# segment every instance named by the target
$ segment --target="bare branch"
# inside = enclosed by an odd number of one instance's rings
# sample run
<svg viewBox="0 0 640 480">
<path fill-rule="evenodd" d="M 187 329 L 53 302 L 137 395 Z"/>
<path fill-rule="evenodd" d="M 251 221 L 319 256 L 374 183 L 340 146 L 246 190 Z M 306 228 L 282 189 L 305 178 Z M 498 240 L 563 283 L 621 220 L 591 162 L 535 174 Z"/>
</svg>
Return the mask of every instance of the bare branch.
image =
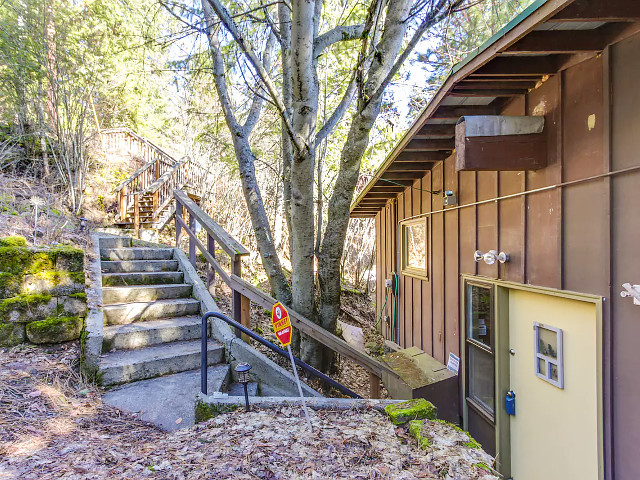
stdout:
<svg viewBox="0 0 640 480">
<path fill-rule="evenodd" d="M 398 72 L 408 57 L 413 51 L 425 32 L 434 25 L 445 19 L 463 4 L 465 0 L 440 0 L 427 15 L 414 34 L 404 50 L 397 58 L 394 64 L 385 77 L 379 84 L 375 92 L 368 98 L 366 103 L 375 101 L 383 94 L 386 87 Z"/>
<path fill-rule="evenodd" d="M 317 133 L 315 140 L 315 145 L 318 146 L 322 140 L 330 134 L 343 117 L 352 102 L 356 89 L 355 70 L 354 73 L 340 103 L 333 112 L 329 118 Z"/>
<path fill-rule="evenodd" d="M 208 2 L 215 12 L 220 20 L 244 53 L 249 62 L 257 73 L 282 118 L 294 146 L 299 152 L 305 149 L 304 141 L 298 137 L 293 128 L 287 111 L 282 101 L 278 95 L 276 87 L 256 54 L 249 41 L 243 37 L 229 13 L 219 0 L 204 0 L 204 3 Z"/>
<path fill-rule="evenodd" d="M 220 101 L 223 112 L 228 125 L 234 135 L 243 130 L 235 117 L 231 103 L 225 79 L 224 64 L 219 43 L 218 35 L 213 17 L 214 13 L 211 7 L 207 2 L 202 2 L 206 26 L 207 36 L 212 57 L 213 62 L 214 78 Z"/>
<path fill-rule="evenodd" d="M 246 120 L 243 126 L 246 135 L 249 135 L 255 126 L 258 120 L 264 103 L 263 96 L 256 93 L 254 97 L 253 102 Z M 265 46 L 263 57 L 263 66 L 267 72 L 271 69 L 273 51 L 275 42 L 275 34 L 271 32 Z M 254 91 L 258 92 L 260 89 L 259 79 Z"/>
<path fill-rule="evenodd" d="M 314 43 L 314 59 L 320 56 L 326 48 L 340 41 L 353 40 L 362 38 L 365 30 L 365 24 L 359 24 L 361 25 L 342 26 L 338 26 L 317 37 Z"/>
</svg>

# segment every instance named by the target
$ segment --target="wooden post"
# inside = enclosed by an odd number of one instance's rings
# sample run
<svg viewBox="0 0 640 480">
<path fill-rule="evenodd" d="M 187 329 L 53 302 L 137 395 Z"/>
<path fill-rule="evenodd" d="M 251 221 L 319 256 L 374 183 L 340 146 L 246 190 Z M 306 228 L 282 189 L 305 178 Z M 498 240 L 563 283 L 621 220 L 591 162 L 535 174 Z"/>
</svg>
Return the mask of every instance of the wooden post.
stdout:
<svg viewBox="0 0 640 480">
<path fill-rule="evenodd" d="M 121 221 L 125 221 L 127 213 L 127 206 L 126 201 L 128 189 L 128 185 L 123 187 L 120 191 L 120 217 Z"/>
<path fill-rule="evenodd" d="M 189 258 L 190 262 L 195 269 L 196 266 L 196 245 L 194 239 L 189 235 Z M 196 230 L 196 220 L 194 215 L 190 213 L 189 216 L 189 229 L 195 236 Z"/>
<path fill-rule="evenodd" d="M 152 216 L 152 220 L 155 221 L 155 214 L 159 206 L 159 195 L 160 191 L 158 188 L 152 195 L 152 209 L 153 207 Z"/>
<path fill-rule="evenodd" d="M 134 197 L 134 224 L 135 234 L 137 238 L 140 238 L 140 215 L 139 194 L 135 192 Z"/>
<path fill-rule="evenodd" d="M 183 216 L 183 211 L 181 203 L 179 202 L 177 198 L 176 199 L 176 211 L 175 213 L 176 219 L 175 223 L 176 227 L 176 247 L 180 248 L 180 240 L 182 231 L 181 227 L 181 223 L 177 220 L 179 219 L 182 220 Z"/>
<path fill-rule="evenodd" d="M 369 374 L 370 388 L 370 398 L 375 399 L 381 398 L 380 397 L 380 383 L 381 379 L 379 377 L 372 373 Z"/>
<path fill-rule="evenodd" d="M 207 288 L 209 292 L 213 296 L 215 296 L 215 270 L 211 264 L 208 268 L 207 279 Z M 207 233 L 207 249 L 211 256 L 215 258 L 215 240 L 211 235 Z"/>
<path fill-rule="evenodd" d="M 232 307 L 233 318 L 235 321 L 244 325 L 242 317 L 242 296 L 240 292 L 233 290 Z M 232 262 L 232 273 L 236 276 L 241 277 L 241 256 L 237 256 Z M 241 337 L 241 332 L 237 329 L 236 329 L 235 333 L 237 337 Z"/>
<path fill-rule="evenodd" d="M 245 327 L 249 329 L 251 328 L 250 322 L 251 318 L 250 309 L 250 299 L 241 294 L 240 299 L 241 307 L 240 305 L 241 315 L 241 324 Z M 248 335 L 244 334 L 243 333 L 242 338 L 243 341 L 248 342 L 250 338 Z"/>
</svg>

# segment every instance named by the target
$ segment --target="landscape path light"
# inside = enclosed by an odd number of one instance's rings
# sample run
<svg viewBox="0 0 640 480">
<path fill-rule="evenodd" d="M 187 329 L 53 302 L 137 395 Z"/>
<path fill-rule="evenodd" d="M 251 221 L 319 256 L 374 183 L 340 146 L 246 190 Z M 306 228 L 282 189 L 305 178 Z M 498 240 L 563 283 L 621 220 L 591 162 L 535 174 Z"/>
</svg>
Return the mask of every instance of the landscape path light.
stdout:
<svg viewBox="0 0 640 480">
<path fill-rule="evenodd" d="M 245 401 L 246 405 L 246 411 L 248 412 L 250 409 L 248 394 L 248 387 L 247 385 L 250 380 L 249 376 L 249 372 L 252 368 L 250 364 L 246 363 L 240 363 L 236 365 L 235 369 L 236 375 L 237 373 L 238 382 L 242 384 L 244 388 Z"/>
</svg>

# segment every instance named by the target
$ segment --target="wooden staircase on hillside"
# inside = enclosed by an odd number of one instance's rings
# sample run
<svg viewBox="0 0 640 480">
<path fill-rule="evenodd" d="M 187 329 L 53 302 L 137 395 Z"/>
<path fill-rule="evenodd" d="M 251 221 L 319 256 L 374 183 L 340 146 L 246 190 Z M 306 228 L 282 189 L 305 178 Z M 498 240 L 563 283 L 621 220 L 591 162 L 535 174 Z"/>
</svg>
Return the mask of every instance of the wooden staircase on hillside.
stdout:
<svg viewBox="0 0 640 480">
<path fill-rule="evenodd" d="M 143 165 L 115 189 L 118 197 L 118 221 L 114 224 L 118 227 L 133 229 L 138 233 L 141 228 L 161 230 L 166 226 L 175 214 L 175 204 L 173 193 L 176 189 L 185 191 L 196 203 L 200 202 L 202 188 L 206 177 L 206 171 L 188 157 L 177 160 L 165 151 L 150 141 L 127 128 L 114 128 L 100 131 L 105 153 L 119 157 L 130 157 Z"/>
</svg>

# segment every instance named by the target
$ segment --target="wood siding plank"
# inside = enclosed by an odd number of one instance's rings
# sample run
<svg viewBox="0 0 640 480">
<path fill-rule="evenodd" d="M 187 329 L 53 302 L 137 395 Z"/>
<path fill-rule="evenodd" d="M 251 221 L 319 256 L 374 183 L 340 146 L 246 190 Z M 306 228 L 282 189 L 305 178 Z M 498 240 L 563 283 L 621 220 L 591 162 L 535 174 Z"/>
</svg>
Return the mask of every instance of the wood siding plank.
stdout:
<svg viewBox="0 0 640 480">
<path fill-rule="evenodd" d="M 449 352 L 460 355 L 459 302 L 459 264 L 458 260 L 459 242 L 458 222 L 459 210 L 454 209 L 445 212 L 444 217 L 445 252 L 444 263 L 444 297 L 445 353 L 447 357 Z M 458 175 L 455 169 L 455 159 L 453 155 L 444 162 L 444 189 L 458 193 Z"/>
<path fill-rule="evenodd" d="M 444 213 L 434 213 L 431 217 L 431 242 L 432 246 L 431 261 L 432 266 L 431 270 L 433 326 L 433 357 L 444 363 L 445 351 L 444 295 L 444 250 L 445 246 L 444 229 Z M 443 164 L 439 163 L 432 168 L 432 190 L 442 192 L 443 188 Z M 443 206 L 442 203 L 442 194 L 432 194 L 432 204 L 433 210 L 441 210 Z"/>
<path fill-rule="evenodd" d="M 526 251 L 526 283 L 553 288 L 561 288 L 561 193 L 558 189 L 527 195 Z M 555 125 L 561 125 L 560 84 L 560 77 L 556 75 L 550 78 L 538 88 L 530 92 L 527 107 L 527 115 L 545 115 L 545 130 L 547 134 L 548 166 L 538 171 L 527 171 L 527 189 L 534 189 L 562 182 L 562 170 L 559 144 L 561 135 Z"/>
<path fill-rule="evenodd" d="M 422 335 L 421 349 L 432 356 L 433 352 L 433 323 L 431 279 L 432 277 L 430 257 L 432 248 L 431 219 L 428 217 L 428 236 L 429 268 L 427 280 L 421 282 L 422 297 L 421 295 L 422 305 L 421 328 Z M 421 206 L 423 214 L 432 211 L 432 194 L 428 192 L 432 190 L 431 178 L 432 178 L 431 172 L 428 172 L 422 179 Z"/>
</svg>

